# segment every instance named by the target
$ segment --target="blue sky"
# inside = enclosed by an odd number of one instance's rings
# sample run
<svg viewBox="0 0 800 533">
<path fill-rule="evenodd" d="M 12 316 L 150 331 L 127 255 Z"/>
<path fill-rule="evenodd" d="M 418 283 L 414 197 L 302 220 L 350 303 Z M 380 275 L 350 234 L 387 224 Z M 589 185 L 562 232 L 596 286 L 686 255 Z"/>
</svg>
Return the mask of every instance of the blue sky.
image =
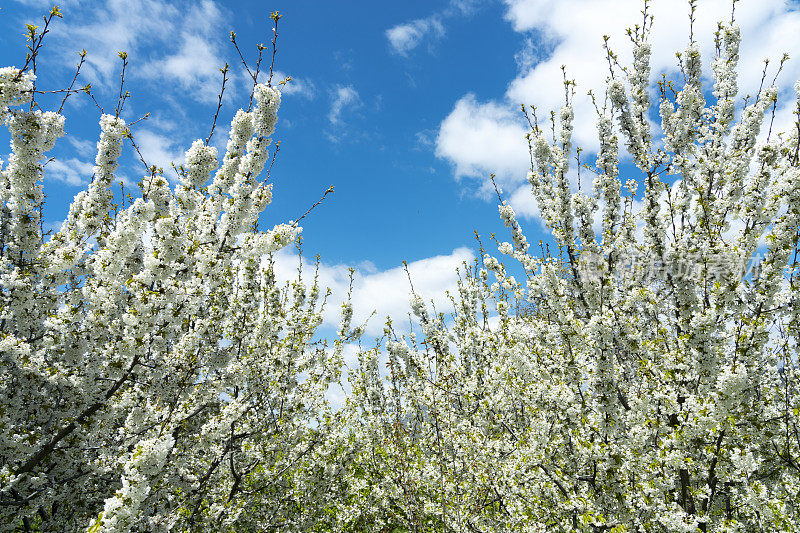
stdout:
<svg viewBox="0 0 800 533">
<path fill-rule="evenodd" d="M 444 306 L 443 290 L 454 286 L 456 266 L 478 253 L 473 230 L 508 241 L 497 214 L 496 199 L 487 179 L 494 172 L 533 243 L 546 236 L 525 180 L 528 156 L 519 104 L 536 104 L 544 115 L 562 104 L 561 64 L 578 83 L 575 136 L 589 161 L 595 145 L 592 112 L 584 91 L 601 88 L 607 72 L 601 44 L 604 32 L 625 62 L 630 48 L 624 29 L 641 20 L 639 0 L 435 0 L 406 2 L 278 0 L 265 2 L 131 0 L 67 1 L 60 5 L 65 20 L 55 20 L 41 57 L 39 89 L 64 88 L 71 78 L 80 48 L 89 52 L 79 83 L 91 83 L 100 105 L 113 110 L 119 83 L 118 49 L 128 51 L 127 89 L 132 93 L 122 117 L 131 122 L 148 111 L 152 116 L 132 130 L 148 161 L 164 166 L 180 158 L 194 139 L 208 136 L 221 77 L 217 69 L 227 61 L 233 70 L 213 143 L 222 148 L 232 114 L 248 100 L 249 84 L 228 35 L 234 31 L 249 63 L 255 63 L 257 42 L 270 46 L 272 10 L 281 12 L 276 70 L 295 79 L 286 86 L 275 139 L 282 144 L 273 172 L 274 201 L 262 218 L 263 227 L 299 217 L 332 183 L 337 191 L 302 222 L 305 254 L 323 256 L 323 281 L 341 296 L 350 264 L 358 268 L 355 299 L 357 317 L 365 317 L 375 307 L 379 316 L 405 314 L 409 290 L 400 262 L 409 261 L 417 290 Z M 53 227 L 64 218 L 70 199 L 89 182 L 100 111 L 84 95 L 74 95 L 65 106 L 69 139 L 60 140 L 46 173 L 47 221 Z M 784 51 L 800 57 L 800 18 L 797 3 L 774 0 L 741 0 L 736 8 L 743 35 L 741 85 L 743 92 L 756 92 L 764 57 L 779 58 Z M 654 0 L 653 71 L 676 75 L 674 52 L 685 47 L 688 34 L 688 4 L 675 0 Z M 25 60 L 24 23 L 38 23 L 49 6 L 47 1 L 0 2 L 0 58 L 3 65 L 21 65 Z M 730 17 L 730 0 L 700 0 L 695 31 L 707 61 L 713 52 L 712 37 L 717 21 Z M 800 76 L 800 62 L 791 59 L 779 80 L 784 99 L 776 117 L 778 126 L 790 120 L 790 87 Z M 130 151 L 120 174 L 131 183 L 141 178 L 142 168 Z M 41 99 L 43 108 L 59 107 L 60 96 Z M 382 319 L 372 319 L 371 334 L 380 332 Z M 290 271 L 292 259 L 286 254 L 281 267 Z"/>
</svg>

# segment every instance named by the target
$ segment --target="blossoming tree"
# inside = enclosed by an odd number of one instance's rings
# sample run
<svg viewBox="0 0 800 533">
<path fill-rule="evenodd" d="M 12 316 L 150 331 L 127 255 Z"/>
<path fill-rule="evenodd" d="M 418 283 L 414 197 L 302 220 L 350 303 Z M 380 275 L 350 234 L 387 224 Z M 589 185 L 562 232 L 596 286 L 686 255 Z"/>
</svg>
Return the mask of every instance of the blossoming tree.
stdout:
<svg viewBox="0 0 800 533">
<path fill-rule="evenodd" d="M 796 531 L 800 526 L 800 398 L 798 388 L 800 185 L 800 82 L 795 87 L 798 105 L 795 123 L 779 136 L 770 129 L 779 91 L 768 84 L 742 105 L 736 100 L 740 34 L 735 22 L 721 24 L 716 37 L 717 53 L 710 65 L 714 86 L 704 88 L 699 47 L 692 41 L 679 57 L 683 81 L 679 89 L 666 82 L 657 85 L 658 106 L 651 103 L 649 34 L 652 22 L 645 9 L 644 23 L 631 32 L 634 63 L 623 70 L 609 49 L 610 76 L 597 109 L 598 149 L 592 193 L 571 190 L 567 178 L 572 151 L 572 82 L 566 82 L 567 102 L 553 118 L 552 139 L 532 120 L 530 185 L 560 254 L 535 257 L 510 206 L 501 201 L 500 214 L 511 232 L 512 242 L 498 243 L 500 253 L 519 262 L 526 279 L 517 281 L 499 259 L 484 253 L 481 265 L 465 268 L 451 318 L 431 312 L 416 293 L 410 302 L 422 334 L 398 339 L 388 326 L 389 381 L 379 378 L 377 350 L 363 352 L 350 406 L 355 458 L 351 475 L 352 499 L 342 505 L 348 525 L 375 523 L 417 531 Z M 622 177 L 620 142 L 637 168 Z M 662 133 L 652 133 L 659 114 Z"/>
<path fill-rule="evenodd" d="M 141 195 L 126 207 L 113 205 L 113 186 L 124 143 L 134 135 L 118 113 L 100 116 L 100 132 L 91 186 L 76 196 L 60 229 L 46 240 L 40 226 L 46 153 L 64 133 L 64 116 L 27 105 L 35 93 L 33 68 L 43 34 L 30 27 L 32 47 L 25 68 L 0 68 L 0 117 L 11 134 L 12 152 L 0 175 L 0 530 L 46 531 L 213 530 L 262 530 L 270 527 L 303 529 L 314 499 L 303 492 L 320 490 L 320 483 L 305 482 L 300 465 L 326 438 L 324 390 L 338 375 L 340 348 L 330 350 L 311 339 L 321 320 L 320 287 L 298 279 L 287 287 L 276 282 L 271 254 L 297 239 L 301 229 L 296 223 L 281 224 L 264 233 L 256 229 L 258 216 L 271 201 L 271 184 L 258 179 L 266 163 L 281 97 L 279 89 L 263 84 L 254 85 L 254 107 L 235 113 L 221 165 L 209 141 L 194 141 L 174 186 L 153 166 L 141 182 Z"/>
<path fill-rule="evenodd" d="M 554 118 L 552 139 L 532 120 L 530 185 L 560 253 L 535 257 L 511 207 L 501 201 L 499 212 L 511 232 L 511 242 L 498 243 L 498 252 L 518 262 L 521 276 L 481 247 L 482 262 L 464 267 L 451 318 L 435 312 L 412 290 L 411 308 L 420 330 L 403 338 L 387 323 L 388 382 L 380 370 L 381 347 L 360 352 L 346 408 L 331 413 L 324 398 L 328 384 L 339 379 L 343 345 L 359 336 L 348 302 L 333 349 L 313 340 L 324 300 L 317 282 L 277 283 L 271 254 L 299 238 L 296 222 L 258 232 L 257 217 L 271 200 L 271 184 L 261 181 L 281 96 L 270 84 L 253 86 L 255 106 L 234 116 L 222 164 L 207 140 L 193 142 L 174 185 L 153 167 L 141 181 L 141 194 L 128 205 L 114 206 L 112 189 L 124 143 L 135 135 L 118 113 L 102 115 L 92 184 L 76 197 L 60 230 L 47 240 L 40 229 L 45 156 L 64 131 L 64 116 L 25 105 L 36 95 L 34 68 L 42 33 L 31 30 L 32 52 L 23 68 L 0 68 L 0 114 L 12 138 L 12 155 L 0 167 L 0 525 L 3 531 L 265 531 L 792 531 L 800 528 L 800 401 L 798 391 L 800 172 L 800 83 L 795 124 L 779 136 L 767 124 L 779 93 L 769 84 L 742 105 L 736 103 L 740 34 L 733 21 L 720 25 L 711 89 L 703 87 L 699 49 L 693 41 L 681 55 L 682 86 L 659 83 L 657 112 L 651 98 L 648 36 L 652 22 L 645 12 L 643 24 L 631 32 L 634 63 L 623 70 L 609 50 L 610 76 L 596 117 L 599 142 L 592 193 L 571 190 L 567 178 L 572 150 L 572 82 L 566 83 L 567 101 Z M 638 170 L 621 166 L 620 141 Z M 662 132 L 652 132 L 659 114 Z"/>
</svg>

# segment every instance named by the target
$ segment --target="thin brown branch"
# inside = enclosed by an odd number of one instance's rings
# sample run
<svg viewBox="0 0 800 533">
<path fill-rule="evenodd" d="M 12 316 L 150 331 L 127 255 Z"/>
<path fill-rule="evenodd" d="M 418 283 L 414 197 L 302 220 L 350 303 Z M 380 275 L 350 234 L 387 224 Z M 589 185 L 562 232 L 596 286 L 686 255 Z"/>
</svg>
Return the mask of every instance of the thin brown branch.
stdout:
<svg viewBox="0 0 800 533">
<path fill-rule="evenodd" d="M 122 59 L 123 63 L 120 78 L 120 84 L 118 100 L 117 105 L 115 108 L 115 117 L 119 117 L 122 111 L 124 105 L 125 99 L 129 96 L 128 92 L 124 91 L 124 77 L 127 65 L 127 52 L 123 51 L 118 52 L 118 56 Z"/>
<path fill-rule="evenodd" d="M 80 60 L 77 66 L 75 74 L 59 107 L 58 111 L 59 115 L 62 111 L 67 99 L 71 92 L 79 74 L 82 66 L 84 64 L 87 52 L 84 48 L 79 54 Z"/>
<path fill-rule="evenodd" d="M 258 76 L 260 72 L 260 65 L 262 60 L 264 47 L 262 44 L 257 45 L 258 52 L 258 56 L 256 64 L 253 82 L 249 99 L 248 110 L 249 112 L 252 108 L 252 104 L 255 90 L 257 83 Z"/>
<path fill-rule="evenodd" d="M 250 78 L 254 79 L 254 75 L 247 64 L 236 41 L 236 36 L 235 32 L 231 31 L 230 34 L 230 39 L 236 50 L 242 63 L 244 66 Z"/>
<path fill-rule="evenodd" d="M 227 75 L 229 70 L 229 66 L 227 62 L 223 68 L 219 69 L 223 76 L 222 86 L 218 96 L 218 104 L 214 116 L 210 132 L 208 136 L 205 141 L 205 145 L 208 146 L 213 135 L 218 118 L 220 110 L 222 105 L 224 92 L 228 79 Z"/>
<path fill-rule="evenodd" d="M 99 104 L 92 93 L 91 92 L 91 84 L 87 84 L 82 90 L 91 98 L 96 107 L 97 107 L 101 114 L 105 112 L 104 111 L 103 107 L 99 105 Z"/>
<path fill-rule="evenodd" d="M 276 45 L 278 34 L 278 22 L 282 15 L 278 11 L 274 11 L 270 14 L 270 18 L 274 21 L 274 27 L 273 29 L 274 33 L 272 41 L 272 58 L 270 66 L 270 73 L 267 84 L 269 86 L 271 86 L 271 81 L 273 77 L 274 66 L 276 53 L 277 50 Z"/>
<path fill-rule="evenodd" d="M 315 208 L 322 203 L 328 194 L 334 192 L 334 185 L 330 185 L 326 190 L 321 198 L 315 203 L 300 217 L 292 223 L 292 227 L 297 227 L 300 221 L 304 218 Z"/>
<path fill-rule="evenodd" d="M 19 81 L 29 65 L 32 67 L 32 72 L 35 76 L 36 70 L 36 59 L 43 42 L 43 38 L 49 31 L 49 25 L 54 17 L 64 18 L 56 5 L 50 11 L 49 16 L 43 16 L 44 24 L 42 32 L 38 36 L 38 40 L 36 31 L 39 27 L 32 24 L 27 24 L 27 32 L 26 36 L 31 43 L 28 47 L 29 52 L 26 57 L 26 61 L 22 68 L 17 73 L 13 80 L 14 82 Z M 34 91 L 31 99 L 30 110 L 33 111 L 35 104 L 35 94 L 36 80 L 34 79 L 32 87 Z"/>
</svg>

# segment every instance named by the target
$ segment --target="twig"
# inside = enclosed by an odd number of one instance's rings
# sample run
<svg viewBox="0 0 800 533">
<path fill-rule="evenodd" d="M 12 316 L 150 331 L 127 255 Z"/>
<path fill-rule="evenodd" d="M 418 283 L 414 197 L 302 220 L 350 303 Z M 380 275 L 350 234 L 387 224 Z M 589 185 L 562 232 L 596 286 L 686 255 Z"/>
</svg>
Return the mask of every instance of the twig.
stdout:
<svg viewBox="0 0 800 533">
<path fill-rule="evenodd" d="M 756 101 L 760 100 L 760 96 L 763 89 L 765 78 L 766 80 L 767 71 L 769 63 L 769 58 L 764 59 L 764 66 L 762 74 L 759 88 L 758 92 L 756 96 Z"/>
<path fill-rule="evenodd" d="M 229 70 L 229 66 L 227 62 L 226 62 L 224 67 L 218 70 L 223 73 L 223 78 L 221 90 L 218 96 L 218 103 L 216 111 L 213 120 L 211 129 L 209 134 L 205 141 L 205 145 L 208 146 L 213 135 L 220 110 L 222 105 L 224 92 L 226 85 L 228 79 L 227 74 Z"/>
<path fill-rule="evenodd" d="M 154 165 L 148 165 L 143 156 L 140 150 L 138 145 L 137 145 L 130 129 L 128 128 L 125 135 L 130 141 L 133 147 L 138 155 L 140 160 L 144 166 L 148 174 L 154 177 L 156 166 Z"/>
<path fill-rule="evenodd" d="M 407 262 L 403 259 L 402 264 L 404 269 L 406 273 L 408 279 L 412 294 L 416 295 L 408 266 Z"/>
<path fill-rule="evenodd" d="M 149 118 L 150 114 L 150 112 L 147 112 L 147 113 L 138 119 L 132 122 L 127 124 L 128 127 L 132 126 L 143 120 L 145 120 Z"/>
<path fill-rule="evenodd" d="M 261 64 L 264 47 L 261 43 L 257 45 L 258 52 L 258 56 L 255 70 L 253 86 L 252 86 L 249 100 L 248 111 L 252 110 L 252 103 L 259 73 L 260 71 L 260 64 Z"/>
<path fill-rule="evenodd" d="M 20 91 L 22 93 L 28 93 L 44 95 L 45 94 L 59 94 L 68 93 L 70 94 L 80 92 L 84 92 L 84 87 L 79 89 L 68 89 L 48 90 L 44 90 L 32 89 Z"/>
<path fill-rule="evenodd" d="M 268 168 L 266 177 L 264 181 L 268 181 L 271 176 L 271 171 L 273 167 L 276 160 L 277 155 L 280 150 L 281 140 L 277 140 L 275 145 L 275 149 L 274 149 L 270 164 Z"/>
<path fill-rule="evenodd" d="M 76 72 L 70 84 L 58 110 L 59 115 L 62 111 L 68 96 L 70 95 L 75 82 L 80 72 L 80 70 L 85 61 L 85 59 L 87 52 L 84 48 L 79 54 L 80 56 L 80 60 L 77 66 Z"/>
<path fill-rule="evenodd" d="M 247 65 L 247 61 L 245 61 L 241 51 L 238 44 L 236 44 L 236 33 L 231 31 L 231 42 L 233 43 L 233 47 L 236 48 L 236 53 L 239 54 L 239 58 L 244 66 L 245 70 L 247 70 L 247 74 L 255 81 L 255 77 L 252 70 Z"/>
<path fill-rule="evenodd" d="M 274 149 L 270 164 L 268 168 L 266 176 L 259 187 L 265 187 L 266 182 L 270 179 L 271 175 L 271 171 L 273 167 L 277 157 L 277 155 L 280 150 L 280 140 L 278 140 Z M 253 229 L 252 227 L 254 233 L 258 232 L 259 221 L 257 217 L 253 224 Z"/>
<path fill-rule="evenodd" d="M 278 33 L 278 22 L 282 15 L 277 11 L 273 11 L 270 16 L 274 22 L 274 35 L 272 41 L 272 58 L 270 66 L 270 73 L 267 84 L 269 86 L 271 86 L 271 81 L 273 77 L 273 72 L 275 60 L 276 52 L 276 44 Z"/>
<path fill-rule="evenodd" d="M 99 105 L 99 104 L 91 92 L 91 84 L 87 84 L 82 90 L 90 97 L 98 109 L 100 110 L 101 114 L 105 112 L 104 111 L 103 107 Z"/>
<path fill-rule="evenodd" d="M 118 56 L 122 59 L 123 63 L 121 74 L 120 88 L 119 93 L 117 106 L 115 108 L 115 117 L 119 117 L 122 111 L 124 104 L 125 100 L 129 95 L 128 91 L 123 92 L 124 86 L 124 76 L 127 65 L 127 52 L 123 51 L 119 51 Z"/>
<path fill-rule="evenodd" d="M 495 174 L 491 174 L 490 176 L 490 180 L 494 188 L 499 201 L 502 205 L 504 202 L 501 195 L 501 191 L 498 187 L 495 181 Z"/>
<path fill-rule="evenodd" d="M 254 78 L 253 74 L 246 62 L 235 40 L 236 36 L 235 32 L 231 31 L 230 34 L 230 39 L 236 50 L 242 63 L 247 71 L 249 76 L 252 78 Z"/>
<path fill-rule="evenodd" d="M 306 216 L 315 208 L 324 201 L 325 197 L 330 193 L 334 193 L 334 187 L 332 184 L 324 193 L 322 197 L 305 212 L 305 213 L 290 225 L 293 227 L 297 227 L 298 223 Z"/>
<path fill-rule="evenodd" d="M 36 39 L 38 26 L 31 24 L 27 24 L 27 39 L 34 43 L 28 46 L 29 52 L 26 57 L 26 61 L 22 68 L 16 74 L 12 81 L 15 82 L 19 81 L 29 65 L 32 65 L 33 73 L 35 74 L 36 63 L 35 62 L 45 34 L 48 33 L 48 26 L 54 15 L 63 18 L 56 5 L 51 9 L 49 17 L 42 16 L 45 23 L 42 33 L 38 35 L 38 40 Z M 31 105 L 31 109 L 34 104 L 33 99 Z M 35 79 L 33 87 L 35 88 Z"/>
<path fill-rule="evenodd" d="M 51 10 L 48 16 L 43 16 L 44 26 L 42 33 L 39 35 L 38 40 L 35 39 L 36 35 L 37 26 L 27 23 L 28 37 L 33 44 L 28 46 L 30 52 L 26 58 L 26 62 L 23 67 L 15 76 L 14 81 L 18 81 L 29 64 L 32 65 L 32 73 L 36 75 L 36 58 L 41 47 L 44 37 L 49 31 L 48 26 L 54 16 L 64 18 L 56 5 Z M 32 111 L 36 105 L 35 96 L 36 78 L 34 78 L 32 87 L 34 91 L 31 98 L 30 110 Z"/>
</svg>

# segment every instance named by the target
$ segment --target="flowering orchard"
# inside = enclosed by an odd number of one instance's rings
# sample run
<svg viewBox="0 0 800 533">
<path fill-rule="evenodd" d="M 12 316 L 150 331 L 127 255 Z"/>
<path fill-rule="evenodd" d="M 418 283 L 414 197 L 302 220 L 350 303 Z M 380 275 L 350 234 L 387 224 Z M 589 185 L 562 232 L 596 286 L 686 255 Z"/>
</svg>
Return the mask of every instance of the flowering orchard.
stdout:
<svg viewBox="0 0 800 533">
<path fill-rule="evenodd" d="M 298 464 L 318 446 L 326 430 L 324 396 L 329 381 L 337 379 L 341 342 L 333 350 L 309 344 L 320 321 L 320 287 L 296 281 L 287 288 L 277 284 L 269 254 L 296 240 L 301 230 L 296 223 L 279 225 L 264 233 L 255 229 L 258 216 L 271 200 L 271 185 L 258 179 L 265 165 L 281 99 L 279 90 L 265 85 L 254 85 L 254 107 L 235 113 L 221 166 L 215 149 L 200 139 L 191 145 L 174 188 L 154 166 L 141 182 L 141 195 L 128 206 L 112 205 L 112 190 L 123 145 L 134 136 L 120 115 L 103 114 L 91 187 L 77 195 L 61 228 L 47 240 L 42 237 L 40 214 L 45 155 L 64 132 L 64 116 L 27 105 L 35 95 L 33 70 L 7 67 L 0 70 L 0 113 L 12 137 L 12 153 L 1 172 L 2 222 L 0 373 L 0 529 L 7 531 L 255 530 L 270 524 L 290 523 L 303 529 L 302 512 L 322 486 L 303 478 Z M 30 55 L 38 54 L 36 29 L 32 29 Z"/>
<path fill-rule="evenodd" d="M 599 145 L 592 193 L 571 191 L 566 175 L 571 158 L 574 84 L 566 81 L 566 104 L 554 115 L 550 140 L 533 116 L 529 137 L 532 165 L 528 178 L 542 214 L 561 252 L 557 257 L 534 257 L 511 207 L 501 202 L 499 212 L 511 232 L 511 242 L 499 243 L 498 251 L 522 265 L 526 279 L 517 281 L 497 258 L 484 252 L 482 263 L 464 270 L 451 318 L 431 313 L 420 296 L 412 295 L 412 308 L 422 332 L 399 340 L 387 328 L 390 381 L 383 383 L 376 370 L 377 351 L 364 352 L 349 407 L 352 418 L 363 422 L 350 436 L 356 442 L 352 473 L 353 499 L 344 508 L 356 523 L 396 525 L 404 530 L 509 531 L 793 531 L 800 529 L 800 400 L 798 384 L 800 181 L 800 82 L 795 87 L 798 109 L 792 129 L 778 135 L 770 129 L 778 93 L 769 83 L 741 105 L 736 85 L 740 35 L 734 21 L 720 24 L 711 68 L 712 88 L 704 88 L 699 47 L 692 41 L 680 55 L 681 86 L 664 82 L 655 87 L 662 132 L 653 133 L 648 37 L 652 22 L 645 7 L 644 23 L 630 32 L 634 63 L 623 68 L 608 49 L 610 72 L 604 94 L 596 97 Z M 639 170 L 624 181 L 620 174 L 620 148 L 626 150 Z M 633 267 L 642 258 L 652 258 L 661 268 L 644 276 Z M 664 267 L 692 260 L 690 276 Z M 525 312 L 512 311 L 523 302 Z"/>
<path fill-rule="evenodd" d="M 704 87 L 699 48 L 692 40 L 679 56 L 682 81 L 651 86 L 649 34 L 652 21 L 645 6 L 643 23 L 630 32 L 634 63 L 623 68 L 608 48 L 609 75 L 604 94 L 596 96 L 598 146 L 592 193 L 570 190 L 574 82 L 565 81 L 566 104 L 553 116 L 551 139 L 533 116 L 529 138 L 532 166 L 527 178 L 560 253 L 535 257 L 511 207 L 501 200 L 499 211 L 512 236 L 497 251 L 520 265 L 521 281 L 481 245 L 482 261 L 464 267 L 451 316 L 433 312 L 412 287 L 411 309 L 420 331 L 399 337 L 388 320 L 382 344 L 359 352 L 346 405 L 334 412 L 325 399 L 329 385 L 342 382 L 343 346 L 358 339 L 349 302 L 344 302 L 338 339 L 325 343 L 314 337 L 325 301 L 316 279 L 277 283 L 272 253 L 298 239 L 300 228 L 295 221 L 259 232 L 257 218 L 271 200 L 271 185 L 262 179 L 281 97 L 275 86 L 253 84 L 253 106 L 234 115 L 222 163 L 208 139 L 193 142 L 174 185 L 150 166 L 134 201 L 117 206 L 112 190 L 124 144 L 135 144 L 135 134 L 120 116 L 123 92 L 114 115 L 102 114 L 92 184 L 76 197 L 61 228 L 47 239 L 40 226 L 46 154 L 64 133 L 64 116 L 34 106 L 36 60 L 44 33 L 29 27 L 31 47 L 25 66 L 0 68 L 0 114 L 12 137 L 12 153 L 0 170 L 0 375 L 0 530 L 9 531 L 792 531 L 800 529 L 800 403 L 798 385 L 800 174 L 800 83 L 796 122 L 780 135 L 770 127 L 779 92 L 770 83 L 740 104 L 736 76 L 740 39 L 734 20 L 719 25 L 709 87 Z M 622 182 L 620 149 L 624 149 L 638 168 Z M 659 266 L 641 275 L 642 257 Z"/>
</svg>

